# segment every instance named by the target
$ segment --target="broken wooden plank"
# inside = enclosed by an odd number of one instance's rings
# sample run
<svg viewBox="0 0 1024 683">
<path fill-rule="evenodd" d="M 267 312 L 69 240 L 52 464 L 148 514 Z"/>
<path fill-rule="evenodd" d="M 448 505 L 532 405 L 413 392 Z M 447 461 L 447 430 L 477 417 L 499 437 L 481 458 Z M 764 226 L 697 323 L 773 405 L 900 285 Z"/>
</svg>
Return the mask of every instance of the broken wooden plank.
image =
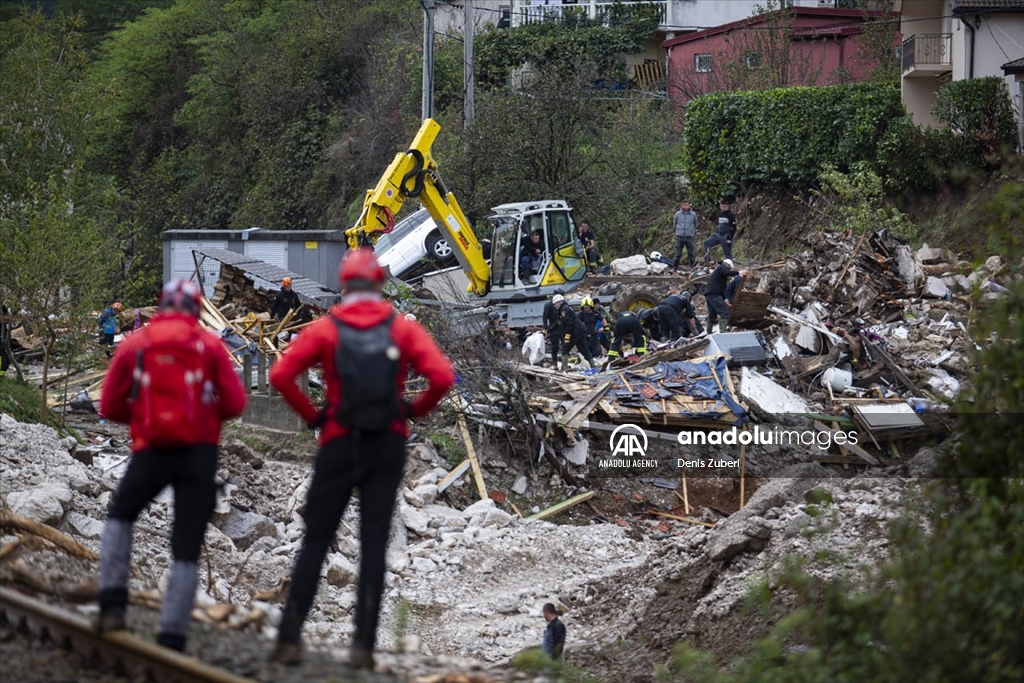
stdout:
<svg viewBox="0 0 1024 683">
<path fill-rule="evenodd" d="M 690 518 L 652 510 L 646 510 L 646 513 L 675 520 L 708 527 L 714 527 L 713 523 L 706 522 Z"/>
<path fill-rule="evenodd" d="M 596 491 L 589 491 L 577 495 L 530 516 L 525 518 L 527 520 L 542 520 L 556 515 L 595 496 Z"/>
<path fill-rule="evenodd" d="M 865 338 L 862 342 L 873 358 L 879 358 L 886 367 L 891 371 L 898 381 L 906 387 L 914 397 L 925 397 L 925 395 L 917 386 L 877 344 Z"/>
<path fill-rule="evenodd" d="M 468 456 L 471 464 L 478 492 L 481 500 L 484 500 L 488 498 L 486 487 L 483 478 L 481 468 L 464 419 L 461 415 L 458 419 L 458 425 L 461 435 L 466 447 Z"/>
<path fill-rule="evenodd" d="M 573 409 L 566 413 L 558 422 L 559 426 L 574 429 L 578 429 L 579 425 L 602 400 L 607 391 L 614 381 L 613 379 L 609 379 L 600 383 L 588 396 L 577 402 Z"/>
<path fill-rule="evenodd" d="M 469 459 L 467 458 L 446 475 L 437 485 L 439 494 L 449 487 L 470 468 L 471 464 Z"/>
<path fill-rule="evenodd" d="M 808 327 L 824 335 L 836 344 L 845 344 L 846 340 L 832 332 L 822 325 L 811 322 L 804 318 L 788 311 L 786 311 L 775 306 L 769 306 L 768 310 L 789 321 L 800 325 Z"/>
<path fill-rule="evenodd" d="M 875 466 L 879 465 L 879 461 L 855 444 L 849 442 L 848 440 L 844 439 L 844 447 L 868 463 Z M 832 429 L 828 426 L 815 420 L 814 426 L 817 430 L 834 435 L 838 433 L 846 436 L 845 432 L 841 432 Z M 833 442 L 838 444 L 833 437 Z"/>
</svg>

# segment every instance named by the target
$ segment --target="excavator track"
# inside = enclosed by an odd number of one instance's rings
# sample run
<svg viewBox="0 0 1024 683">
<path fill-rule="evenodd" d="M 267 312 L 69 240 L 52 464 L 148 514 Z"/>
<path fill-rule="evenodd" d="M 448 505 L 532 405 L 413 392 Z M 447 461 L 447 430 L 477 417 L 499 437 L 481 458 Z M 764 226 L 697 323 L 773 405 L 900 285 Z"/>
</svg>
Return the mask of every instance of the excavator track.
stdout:
<svg viewBox="0 0 1024 683">
<path fill-rule="evenodd" d="M 86 618 L 63 610 L 8 588 L 0 587 L 0 621 L 13 628 L 49 639 L 57 645 L 70 649 L 86 658 L 94 660 L 102 667 L 113 669 L 135 680 L 159 683 L 257 683 L 254 679 L 247 678 L 141 639 L 125 632 L 97 633 Z"/>
</svg>

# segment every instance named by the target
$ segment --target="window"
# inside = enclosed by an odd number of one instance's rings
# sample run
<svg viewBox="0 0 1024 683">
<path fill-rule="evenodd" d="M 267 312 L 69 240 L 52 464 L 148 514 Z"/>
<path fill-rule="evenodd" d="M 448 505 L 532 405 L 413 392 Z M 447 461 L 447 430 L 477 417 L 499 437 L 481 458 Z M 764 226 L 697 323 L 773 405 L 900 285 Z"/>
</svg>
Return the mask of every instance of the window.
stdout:
<svg viewBox="0 0 1024 683">
<path fill-rule="evenodd" d="M 708 73 L 712 71 L 712 55 L 708 53 L 695 54 L 695 73 Z"/>
<path fill-rule="evenodd" d="M 511 7 L 506 6 L 498 8 L 499 18 L 497 24 L 497 28 L 502 29 L 511 27 Z"/>
<path fill-rule="evenodd" d="M 761 52 L 757 51 L 746 52 L 746 64 L 747 68 L 752 69 L 760 68 L 762 65 L 762 57 Z"/>
</svg>

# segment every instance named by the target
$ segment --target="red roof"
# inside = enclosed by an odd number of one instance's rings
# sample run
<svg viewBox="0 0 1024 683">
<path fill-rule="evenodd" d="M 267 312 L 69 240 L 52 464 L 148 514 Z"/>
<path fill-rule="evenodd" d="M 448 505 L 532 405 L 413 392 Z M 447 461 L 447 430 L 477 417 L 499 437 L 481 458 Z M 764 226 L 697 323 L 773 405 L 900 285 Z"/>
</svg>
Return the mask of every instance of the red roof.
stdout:
<svg viewBox="0 0 1024 683">
<path fill-rule="evenodd" d="M 832 17 L 843 21 L 832 26 L 804 27 L 794 27 L 795 34 L 802 37 L 813 34 L 822 35 L 846 35 L 859 32 L 864 21 L 865 13 L 860 10 L 806 7 L 790 7 L 775 12 L 788 12 L 795 17 Z M 710 28 L 684 34 L 664 41 L 663 47 L 667 48 L 729 32 L 755 25 L 764 23 L 769 13 L 750 17 Z M 881 17 L 886 13 L 878 11 L 870 11 L 865 14 L 871 18 Z M 897 14 L 891 13 L 894 18 Z"/>
</svg>

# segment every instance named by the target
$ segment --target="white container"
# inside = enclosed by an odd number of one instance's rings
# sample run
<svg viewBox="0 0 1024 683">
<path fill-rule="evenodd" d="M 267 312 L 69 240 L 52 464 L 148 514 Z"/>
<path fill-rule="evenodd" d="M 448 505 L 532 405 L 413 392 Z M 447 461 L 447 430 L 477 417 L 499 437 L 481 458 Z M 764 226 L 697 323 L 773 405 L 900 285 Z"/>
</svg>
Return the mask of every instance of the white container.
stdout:
<svg viewBox="0 0 1024 683">
<path fill-rule="evenodd" d="M 823 386 L 830 386 L 834 392 L 840 392 L 852 385 L 853 379 L 851 371 L 836 368 L 829 368 L 823 374 L 821 382 Z"/>
</svg>

